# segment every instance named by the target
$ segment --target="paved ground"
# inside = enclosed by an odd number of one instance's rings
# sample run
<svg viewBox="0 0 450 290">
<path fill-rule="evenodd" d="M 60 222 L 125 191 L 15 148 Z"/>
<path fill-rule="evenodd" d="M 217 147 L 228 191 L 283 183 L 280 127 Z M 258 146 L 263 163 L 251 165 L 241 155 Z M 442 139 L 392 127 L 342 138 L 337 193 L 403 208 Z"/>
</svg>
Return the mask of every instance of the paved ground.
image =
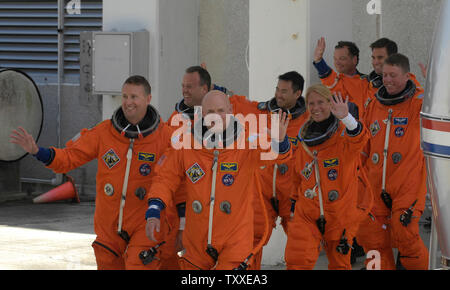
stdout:
<svg viewBox="0 0 450 290">
<path fill-rule="evenodd" d="M 69 202 L 62 202 L 47 204 L 33 204 L 29 198 L 25 200 L 0 202 L 0 270 L 13 269 L 96 269 L 95 259 L 91 245 L 95 237 L 93 230 L 93 219 L 95 204 L 89 201 L 83 201 L 79 204 L 73 204 Z M 322 253 L 314 269 L 327 269 L 327 257 Z M 282 264 L 276 266 L 270 265 L 263 265 L 262 270 L 281 270 L 286 267 Z M 425 243 L 429 245 L 429 230 L 421 226 L 421 233 Z M 355 270 L 363 267 L 363 260 L 361 256 L 353 266 Z"/>
<path fill-rule="evenodd" d="M 95 257 L 91 245 L 95 238 L 93 231 L 93 225 L 94 203 L 90 202 L 77 204 L 66 203 L 68 202 L 48 204 L 33 204 L 29 201 L 0 203 L 0 269 L 96 269 Z"/>
</svg>

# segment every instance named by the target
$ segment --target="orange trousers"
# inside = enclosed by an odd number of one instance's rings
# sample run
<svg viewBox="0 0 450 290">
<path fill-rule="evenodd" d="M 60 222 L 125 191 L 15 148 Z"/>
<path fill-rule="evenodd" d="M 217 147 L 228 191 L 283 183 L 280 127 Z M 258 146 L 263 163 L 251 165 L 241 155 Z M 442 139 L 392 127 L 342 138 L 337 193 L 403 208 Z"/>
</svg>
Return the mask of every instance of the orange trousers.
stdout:
<svg viewBox="0 0 450 290">
<path fill-rule="evenodd" d="M 145 266 L 139 258 L 140 253 L 145 250 L 149 250 L 149 240 L 145 233 L 145 223 L 140 227 L 134 233 L 130 233 L 130 240 L 128 244 L 117 234 L 106 237 L 105 236 L 101 237 L 97 236 L 97 238 L 92 245 L 95 254 L 98 270 L 159 270 L 161 265 L 159 258 L 161 254 L 160 249 L 156 255 L 157 259 L 155 259 L 150 263 Z"/>
<path fill-rule="evenodd" d="M 411 223 L 405 227 L 400 222 L 400 216 L 406 209 L 401 209 L 393 212 L 391 217 L 383 216 L 376 216 L 374 220 L 368 218 L 361 223 L 358 235 L 358 242 L 364 249 L 366 253 L 372 250 L 378 251 L 380 255 L 380 265 L 381 270 L 395 270 L 396 266 L 392 248 L 398 248 L 400 261 L 403 266 L 408 270 L 428 270 L 428 250 L 424 244 L 419 234 L 419 220 L 422 212 L 418 211 L 414 211 Z M 368 258 L 366 265 L 371 261 Z"/>
<path fill-rule="evenodd" d="M 346 255 L 339 253 L 336 249 L 340 241 L 338 240 L 327 240 L 323 241 L 323 237 L 319 234 L 317 234 L 310 229 L 316 226 L 301 218 L 295 218 L 290 225 L 295 227 L 296 231 L 289 231 L 285 254 L 287 270 L 313 270 L 320 253 L 322 244 L 326 252 L 329 264 L 328 265 L 328 269 L 333 270 L 351 270 L 352 268 L 350 260 L 350 250 Z M 346 237 L 349 244 L 351 244 L 354 236 L 353 230 L 346 231 Z"/>
<path fill-rule="evenodd" d="M 161 263 L 161 270 L 180 270 L 179 259 L 177 254 L 176 245 L 176 239 L 178 234 L 179 222 L 180 224 L 178 216 L 175 214 L 168 217 L 168 220 L 171 226 L 170 231 L 166 235 L 165 242 L 167 243 L 162 246 Z"/>
</svg>

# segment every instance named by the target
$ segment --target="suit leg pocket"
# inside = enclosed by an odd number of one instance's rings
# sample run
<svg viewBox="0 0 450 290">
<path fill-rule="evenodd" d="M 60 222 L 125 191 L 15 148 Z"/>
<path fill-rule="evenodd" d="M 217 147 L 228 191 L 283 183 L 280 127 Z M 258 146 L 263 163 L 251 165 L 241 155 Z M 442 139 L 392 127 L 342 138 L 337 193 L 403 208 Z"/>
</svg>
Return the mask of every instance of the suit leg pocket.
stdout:
<svg viewBox="0 0 450 290">
<path fill-rule="evenodd" d="M 124 261 L 121 255 L 112 247 L 103 242 L 96 240 L 92 244 L 96 258 L 98 270 L 120 270 L 125 269 L 124 265 Z"/>
</svg>

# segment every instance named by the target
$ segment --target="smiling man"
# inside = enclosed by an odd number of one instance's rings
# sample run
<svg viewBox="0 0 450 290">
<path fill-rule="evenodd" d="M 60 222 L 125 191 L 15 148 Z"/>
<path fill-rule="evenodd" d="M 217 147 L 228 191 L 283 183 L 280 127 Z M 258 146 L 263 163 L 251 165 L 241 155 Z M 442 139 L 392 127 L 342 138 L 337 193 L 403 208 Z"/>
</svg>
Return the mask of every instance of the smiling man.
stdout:
<svg viewBox="0 0 450 290">
<path fill-rule="evenodd" d="M 370 47 L 372 51 L 372 62 L 373 70 L 367 77 L 368 82 L 368 86 L 366 100 L 364 104 L 365 108 L 375 97 L 374 96 L 377 92 L 379 88 L 383 86 L 383 66 L 386 59 L 390 56 L 394 54 L 398 53 L 398 48 L 397 44 L 393 41 L 387 38 L 380 38 L 371 44 Z M 418 81 L 415 75 L 409 72 L 409 77 L 415 84 L 418 90 L 423 90 L 422 86 Z"/>
<path fill-rule="evenodd" d="M 141 120 L 143 120 L 147 112 L 147 107 L 150 103 L 151 99 L 151 91 L 150 87 L 143 86 L 139 86 L 135 84 L 131 83 L 124 83 L 122 90 L 122 102 L 121 107 L 124 115 L 128 122 L 136 126 Z"/>
<path fill-rule="evenodd" d="M 377 250 L 381 256 L 381 270 L 396 269 L 392 248 L 398 248 L 401 263 L 407 270 L 424 270 L 428 268 L 428 251 L 420 237 L 418 223 L 425 206 L 426 186 L 426 169 L 424 157 L 420 144 L 420 113 L 422 106 L 422 90 L 418 89 L 409 74 L 410 66 L 408 58 L 401 54 L 394 54 L 385 60 L 383 67 L 383 85 L 375 95 L 376 99 L 370 103 L 366 110 L 365 125 L 370 129 L 371 135 L 367 146 L 364 151 L 364 156 L 369 157 L 363 163 L 368 173 L 368 177 L 375 196 L 373 211 L 374 219 L 367 218 L 361 226 L 358 235 L 358 240 L 366 252 Z"/>
<path fill-rule="evenodd" d="M 161 262 L 157 259 L 147 264 L 140 260 L 139 255 L 142 251 L 155 247 L 156 243 L 149 241 L 145 235 L 145 223 L 142 217 L 145 213 L 147 206 L 145 197 L 151 184 L 155 162 L 169 145 L 172 130 L 160 121 L 160 116 L 154 107 L 150 105 L 151 97 L 151 86 L 143 76 L 131 76 L 125 82 L 122 88 L 122 105 L 114 113 L 110 120 L 106 120 L 91 129 L 84 129 L 76 137 L 69 141 L 64 149 L 38 147 L 33 137 L 21 128 L 13 131 L 11 142 L 19 145 L 27 152 L 32 154 L 50 169 L 57 173 L 66 173 L 95 159 L 99 160 L 96 182 L 96 204 L 94 220 L 94 229 L 97 237 L 92 245 L 96 258 L 98 270 L 144 269 L 159 269 Z M 164 240 L 167 228 L 164 222 L 161 233 L 160 240 Z M 163 246 L 156 255 L 159 259 Z"/>
<path fill-rule="evenodd" d="M 171 125 L 171 122 L 175 115 L 179 114 L 183 114 L 187 118 L 193 120 L 194 114 L 194 106 L 200 106 L 204 96 L 209 92 L 211 85 L 211 77 L 208 71 L 200 66 L 193 66 L 186 69 L 183 77 L 181 86 L 182 90 L 183 99 L 178 102 L 175 107 L 175 110 L 169 118 L 167 122 L 168 125 Z"/>
<path fill-rule="evenodd" d="M 174 111 L 167 121 L 166 124 L 175 130 L 184 127 L 183 121 L 188 121 L 193 122 L 195 113 L 195 106 L 200 106 L 205 95 L 210 91 L 211 83 L 211 77 L 208 71 L 204 68 L 200 66 L 191 66 L 186 69 L 181 84 L 181 92 L 183 97 L 180 101 L 176 103 Z M 169 249 L 162 254 L 162 270 L 179 270 L 178 257 L 177 252 L 182 250 L 183 246 L 181 242 L 181 238 L 184 227 L 184 215 L 185 209 L 184 194 L 184 187 L 182 184 L 174 195 L 174 206 L 166 208 L 166 214 L 170 225 L 179 231 L 172 231 L 168 237 L 166 247 Z"/>
<path fill-rule="evenodd" d="M 371 44 L 370 47 L 372 51 L 372 57 L 371 55 L 373 71 L 368 75 L 368 79 L 371 85 L 371 88 L 375 89 L 374 94 L 382 85 L 382 78 L 383 66 L 384 62 L 389 56 L 398 52 L 398 48 L 397 44 L 393 41 L 387 38 L 381 38 Z"/>
<path fill-rule="evenodd" d="M 359 63 L 359 50 L 355 43 L 348 41 L 339 41 L 334 50 L 334 64 L 336 71 L 329 67 L 323 57 L 326 47 L 325 39 L 323 37 L 318 40 L 314 53 L 314 59 L 313 64 L 317 70 L 322 83 L 334 93 L 340 93 L 344 98 L 348 96 L 350 101 L 358 106 L 359 116 L 363 116 L 363 110 L 367 86 L 366 76 L 357 70 L 357 66 Z"/>
<path fill-rule="evenodd" d="M 279 76 L 279 77 L 275 93 L 275 99 L 278 107 L 285 110 L 293 110 L 298 102 L 299 102 L 302 94 L 304 81 L 301 75 L 293 71 Z"/>
</svg>

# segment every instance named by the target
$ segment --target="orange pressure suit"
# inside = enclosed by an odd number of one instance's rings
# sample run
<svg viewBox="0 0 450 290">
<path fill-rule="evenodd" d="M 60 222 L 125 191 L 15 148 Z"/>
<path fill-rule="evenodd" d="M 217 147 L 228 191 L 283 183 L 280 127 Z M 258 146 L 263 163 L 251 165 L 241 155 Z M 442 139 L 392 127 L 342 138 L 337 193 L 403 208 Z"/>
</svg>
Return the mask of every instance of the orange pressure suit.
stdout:
<svg viewBox="0 0 450 290">
<path fill-rule="evenodd" d="M 376 73 L 377 72 L 373 71 L 368 75 L 366 77 L 368 86 L 365 93 L 366 95 L 364 99 L 364 105 L 363 109 L 365 110 L 370 103 L 375 97 L 376 92 L 377 93 L 378 89 L 382 87 L 383 85 L 383 80 L 381 75 L 376 74 Z M 419 90 L 423 90 L 422 86 L 421 85 L 418 81 L 415 75 L 411 73 L 409 73 L 410 78 L 414 83 L 415 84 L 417 89 Z"/>
<path fill-rule="evenodd" d="M 232 148 L 216 149 L 206 149 L 195 137 L 187 136 L 193 140 L 193 149 L 169 150 L 160 163 L 155 181 L 151 186 L 149 198 L 161 200 L 164 205 L 169 206 L 172 202 L 173 193 L 184 180 L 186 194 L 186 224 L 183 236 L 183 245 L 186 251 L 181 260 L 182 269 L 234 269 L 247 258 L 254 248 L 253 243 L 253 206 L 254 192 L 261 192 L 256 172 L 262 161 L 260 160 L 262 151 L 249 148 L 256 148 L 252 136 L 246 138 L 245 130 L 241 130 L 231 144 Z M 290 158 L 291 150 L 279 155 L 277 160 L 281 161 Z M 206 252 L 208 248 L 217 250 L 218 256 L 214 258 Z M 214 189 L 216 195 L 211 198 Z M 195 144 L 202 149 L 195 149 Z M 210 208 L 214 200 L 213 209 Z M 213 225 L 209 228 L 210 221 Z"/>
<path fill-rule="evenodd" d="M 261 167 L 260 173 L 263 196 L 270 224 L 266 230 L 265 215 L 258 199 L 254 199 L 254 205 L 255 215 L 254 219 L 255 229 L 255 236 L 254 245 L 259 244 L 264 235 L 265 231 L 268 231 L 267 237 L 263 244 L 264 246 L 269 242 L 273 228 L 276 226 L 276 220 L 279 215 L 282 219 L 282 225 L 286 233 L 288 222 L 290 217 L 291 203 L 290 197 L 291 193 L 291 182 L 294 165 L 293 158 L 285 162 Z M 267 124 L 265 124 L 270 130 L 271 126 L 271 114 L 277 114 L 282 109 L 277 106 L 275 98 L 265 102 L 251 102 L 241 96 L 231 96 L 230 101 L 234 107 L 234 112 L 241 113 L 245 116 L 250 113 L 254 113 L 257 117 L 263 113 L 267 118 Z M 300 145 L 297 138 L 299 130 L 309 117 L 303 97 L 300 97 L 296 104 L 289 114 L 290 121 L 287 130 L 287 135 L 290 141 L 294 153 Z M 263 251 L 262 250 L 256 254 L 254 263 L 251 265 L 251 269 L 256 270 L 260 269 Z M 264 125 L 260 122 L 259 126 Z"/>
<path fill-rule="evenodd" d="M 359 123 L 359 132 L 349 137 L 346 127 L 334 117 L 334 121 L 322 138 L 326 141 L 308 143 L 302 131 L 306 132 L 313 121 L 308 121 L 303 127 L 299 134 L 299 140 L 305 140 L 304 149 L 297 150 L 294 157 L 295 166 L 293 186 L 297 191 L 292 197 L 296 200 L 294 217 L 289 226 L 288 236 L 285 254 L 287 269 L 313 269 L 320 251 L 320 242 L 322 241 L 326 251 L 329 262 L 328 269 L 351 269 L 350 258 L 350 248 L 351 242 L 367 209 L 362 207 L 364 199 L 359 196 L 360 178 L 361 174 L 358 169 L 360 165 L 360 152 L 369 137 L 367 129 Z M 323 202 L 323 215 L 321 219 L 320 198 Z M 338 246 L 342 249 L 338 253 Z"/>
<path fill-rule="evenodd" d="M 358 72 L 355 75 L 351 76 L 344 74 L 335 72 L 333 69 L 329 68 L 328 72 L 324 74 L 319 73 L 319 77 L 323 85 L 329 88 L 331 92 L 336 93 L 340 92 L 343 98 L 349 97 L 349 101 L 355 104 L 358 108 L 359 116 L 362 116 L 364 112 L 364 105 L 366 100 L 367 92 L 369 85 L 369 81 L 367 80 L 367 76 Z"/>
<path fill-rule="evenodd" d="M 161 122 L 159 115 L 153 107 L 149 106 L 146 118 L 153 118 L 153 124 L 149 129 L 142 126 L 139 133 L 126 129 L 123 123 L 124 118 L 121 108 L 116 111 L 111 120 L 106 120 L 91 129 L 83 129 L 78 139 L 69 141 L 65 149 L 52 148 L 55 154 L 53 160 L 47 167 L 58 173 L 66 173 L 94 159 L 98 159 L 98 167 L 96 179 L 96 203 L 94 219 L 94 229 L 97 237 L 93 244 L 98 270 L 143 269 L 157 269 L 161 266 L 157 259 L 145 266 L 138 256 L 143 250 L 147 250 L 157 245 L 146 237 L 144 216 L 148 206 L 145 196 L 150 187 L 150 181 L 154 173 L 154 167 L 159 157 L 170 144 L 171 129 Z M 159 239 L 164 240 L 164 235 L 169 231 L 168 224 L 164 216 Z M 130 157 L 128 182 L 125 186 L 125 177 L 127 169 L 127 157 Z M 163 250 L 164 246 L 158 249 L 157 258 Z M 127 187 L 123 194 L 123 186 Z"/>
<path fill-rule="evenodd" d="M 419 235 L 418 221 L 425 207 L 426 185 L 426 169 L 423 153 L 420 147 L 420 114 L 422 103 L 423 89 L 417 89 L 414 82 L 410 80 L 401 96 L 395 99 L 389 98 L 384 87 L 379 90 L 375 99 L 371 101 L 366 111 L 365 122 L 371 133 L 371 137 L 364 151 L 367 157 L 365 164 L 374 195 L 373 219 L 367 219 L 361 225 L 358 237 L 366 252 L 370 250 L 378 250 L 381 256 L 381 269 L 395 269 L 395 265 L 392 248 L 398 247 L 399 251 L 401 264 L 407 269 L 428 269 L 428 252 Z M 385 188 L 384 202 L 381 196 L 382 191 L 383 167 L 386 166 L 385 183 Z M 388 124 L 391 128 L 387 137 L 386 135 Z M 409 221 L 406 214 L 410 208 Z M 383 153 L 387 149 L 386 161 Z M 385 144 L 389 145 L 385 149 Z"/>
<path fill-rule="evenodd" d="M 169 118 L 167 122 L 167 125 L 175 129 L 181 129 L 173 134 L 176 135 L 180 132 L 186 131 L 188 127 L 188 122 L 194 122 L 194 109 L 184 104 L 184 100 L 182 100 L 175 105 L 175 110 Z M 175 241 L 177 237 L 177 231 L 173 231 L 170 236 L 167 237 L 167 241 L 166 250 L 161 258 L 161 262 L 162 264 L 161 269 L 175 270 L 179 269 L 178 257 L 176 253 L 175 245 Z M 174 206 L 167 208 L 166 213 L 169 222 L 173 228 L 178 229 L 180 224 L 180 220 L 176 211 L 176 208 L 185 207 L 185 194 L 186 196 L 184 181 L 183 182 L 173 196 L 174 200 L 173 201 Z M 248 101 L 245 96 L 233 96 L 230 100 L 233 106 L 233 111 L 245 115 L 249 113 L 257 113 L 257 109 L 253 109 L 252 102 Z M 254 202 L 259 203 L 258 199 Z"/>
<path fill-rule="evenodd" d="M 178 232 L 180 228 L 180 217 L 177 211 L 179 209 L 183 211 L 185 204 L 186 193 L 184 184 L 181 184 L 177 190 L 173 195 L 173 205 L 166 208 L 166 215 L 169 223 L 174 230 L 167 237 L 166 251 L 163 252 L 161 256 L 161 270 L 180 270 L 179 259 L 177 254 L 176 243 Z M 176 130 L 177 129 L 186 130 L 187 122 L 194 122 L 194 108 L 191 108 L 184 104 L 184 100 L 182 100 L 175 105 L 175 110 L 169 118 L 166 124 Z M 179 133 L 174 132 L 174 136 Z"/>
</svg>

